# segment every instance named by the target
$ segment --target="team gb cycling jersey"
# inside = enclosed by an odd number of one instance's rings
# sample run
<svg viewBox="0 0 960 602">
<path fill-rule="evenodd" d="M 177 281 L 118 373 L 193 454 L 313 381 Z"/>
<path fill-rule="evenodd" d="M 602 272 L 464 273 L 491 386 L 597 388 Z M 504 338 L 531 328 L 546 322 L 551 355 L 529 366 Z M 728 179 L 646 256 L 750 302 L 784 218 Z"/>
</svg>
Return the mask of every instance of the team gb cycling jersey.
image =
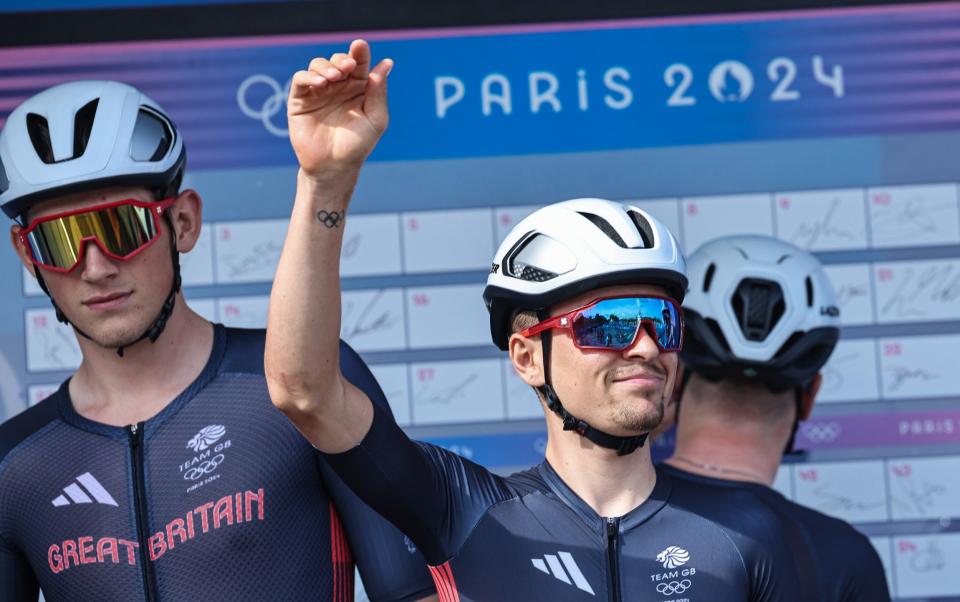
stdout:
<svg viewBox="0 0 960 602">
<path fill-rule="evenodd" d="M 412 600 L 431 594 L 434 589 L 422 557 L 400 533 L 354 497 L 311 446 L 271 404 L 263 374 L 264 331 L 229 329 L 216 325 L 212 353 L 200 376 L 159 414 L 143 423 L 118 428 L 84 419 L 72 407 L 66 382 L 54 395 L 0 426 L 0 599 L 6 602 L 37 599 L 38 584 L 47 600 L 295 600 L 352 601 L 354 558 L 372 600 Z M 362 360 L 345 343 L 340 348 L 343 374 L 386 408 L 384 396 Z"/>
</svg>

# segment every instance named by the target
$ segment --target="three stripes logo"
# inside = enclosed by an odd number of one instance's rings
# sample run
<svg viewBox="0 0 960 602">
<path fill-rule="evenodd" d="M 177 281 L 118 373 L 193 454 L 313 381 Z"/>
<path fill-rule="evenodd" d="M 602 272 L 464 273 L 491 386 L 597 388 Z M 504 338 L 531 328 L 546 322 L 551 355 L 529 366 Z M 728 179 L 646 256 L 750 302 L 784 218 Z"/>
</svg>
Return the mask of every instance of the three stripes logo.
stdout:
<svg viewBox="0 0 960 602">
<path fill-rule="evenodd" d="M 572 556 L 569 552 L 559 551 L 556 555 L 546 554 L 543 559 L 539 558 L 531 559 L 533 566 L 538 570 L 554 577 L 560 581 L 569 585 L 574 585 L 582 591 L 595 595 L 594 591 L 586 579 Z"/>
<path fill-rule="evenodd" d="M 96 502 L 100 504 L 118 507 L 118 503 L 114 499 L 90 472 L 77 476 L 75 481 L 62 489 L 64 493 L 52 500 L 52 506 L 59 507 L 74 504 L 88 504 Z"/>
</svg>

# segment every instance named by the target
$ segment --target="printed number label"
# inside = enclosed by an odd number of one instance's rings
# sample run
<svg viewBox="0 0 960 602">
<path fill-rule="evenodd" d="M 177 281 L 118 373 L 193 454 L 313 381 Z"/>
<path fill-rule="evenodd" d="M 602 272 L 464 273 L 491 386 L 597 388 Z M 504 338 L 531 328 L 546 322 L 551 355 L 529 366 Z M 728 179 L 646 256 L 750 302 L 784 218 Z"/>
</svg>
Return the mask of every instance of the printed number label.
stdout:
<svg viewBox="0 0 960 602">
<path fill-rule="evenodd" d="M 903 464 L 899 465 L 891 465 L 891 472 L 896 476 L 905 478 L 911 476 L 911 465 L 907 464 Z"/>
<path fill-rule="evenodd" d="M 423 293 L 417 293 L 412 296 L 413 302 L 416 307 L 425 307 L 430 305 L 430 300 L 428 295 Z"/>
</svg>

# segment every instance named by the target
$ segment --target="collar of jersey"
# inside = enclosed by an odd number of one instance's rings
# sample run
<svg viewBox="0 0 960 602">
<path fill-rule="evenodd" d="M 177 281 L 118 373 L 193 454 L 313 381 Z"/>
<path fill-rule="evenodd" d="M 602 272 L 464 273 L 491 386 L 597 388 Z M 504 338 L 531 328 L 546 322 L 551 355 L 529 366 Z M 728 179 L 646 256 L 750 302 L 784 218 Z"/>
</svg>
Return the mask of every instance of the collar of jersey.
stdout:
<svg viewBox="0 0 960 602">
<path fill-rule="evenodd" d="M 653 516 L 666 505 L 672 490 L 672 477 L 657 468 L 657 480 L 649 497 L 641 504 L 620 518 L 620 527 L 621 533 L 627 531 L 643 523 Z M 556 495 L 575 511 L 587 525 L 600 524 L 601 528 L 605 528 L 606 518 L 601 516 L 569 487 L 556 473 L 548 461 L 544 460 L 537 468 L 544 481 Z"/>
<path fill-rule="evenodd" d="M 661 472 L 668 474 L 675 479 L 681 479 L 710 486 L 721 488 L 735 489 L 757 491 L 770 490 L 777 491 L 766 485 L 752 481 L 742 481 L 695 473 L 664 463 L 657 466 Z"/>
<path fill-rule="evenodd" d="M 161 425 L 183 407 L 218 374 L 226 349 L 226 328 L 221 324 L 214 324 L 214 339 L 210 355 L 203 369 L 193 382 L 159 413 L 145 422 L 143 435 L 146 439 Z M 58 407 L 61 416 L 64 421 L 78 428 L 114 438 L 126 437 L 130 431 L 129 427 L 108 425 L 87 418 L 79 414 L 73 406 L 68 387 L 70 380 L 69 377 L 55 394 L 59 396 Z"/>
</svg>

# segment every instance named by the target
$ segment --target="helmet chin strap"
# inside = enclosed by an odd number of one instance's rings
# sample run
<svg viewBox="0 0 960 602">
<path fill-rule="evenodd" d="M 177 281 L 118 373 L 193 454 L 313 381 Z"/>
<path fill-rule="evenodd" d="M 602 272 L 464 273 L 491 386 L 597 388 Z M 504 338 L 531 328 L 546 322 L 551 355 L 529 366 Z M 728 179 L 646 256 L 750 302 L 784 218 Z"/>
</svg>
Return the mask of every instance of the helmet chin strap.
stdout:
<svg viewBox="0 0 960 602">
<path fill-rule="evenodd" d="M 540 334 L 543 352 L 544 372 L 545 384 L 537 388 L 547 402 L 547 407 L 563 420 L 563 431 L 573 431 L 599 446 L 604 448 L 616 450 L 618 456 L 623 456 L 631 453 L 644 445 L 649 433 L 625 437 L 608 434 L 593 427 L 588 423 L 567 411 L 562 404 L 557 394 L 552 386 L 550 368 L 550 362 L 551 334 L 549 330 Z M 547 316 L 538 314 L 540 321 L 545 320 Z"/>
<path fill-rule="evenodd" d="M 148 339 L 151 343 L 155 342 L 163 331 L 174 309 L 177 295 L 181 288 L 181 274 L 179 258 L 179 253 L 176 248 L 175 230 L 169 217 L 166 219 L 171 231 L 171 254 L 173 265 L 173 277 L 171 289 L 160 311 L 151 326 L 134 341 L 116 348 L 117 356 L 123 357 L 125 348 L 137 343 L 144 339 Z M 92 341 L 91 337 L 77 326 L 72 324 L 58 305 L 49 291 L 41 273 L 41 268 L 36 268 L 35 273 L 39 286 L 49 298 L 52 304 L 59 322 L 72 326 L 78 334 Z"/>
<path fill-rule="evenodd" d="M 783 456 L 806 456 L 806 450 L 798 450 L 794 448 L 796 435 L 798 429 L 803 406 L 803 396 L 805 387 L 801 385 L 794 388 L 796 410 L 791 430 L 790 436 L 783 451 Z"/>
</svg>

